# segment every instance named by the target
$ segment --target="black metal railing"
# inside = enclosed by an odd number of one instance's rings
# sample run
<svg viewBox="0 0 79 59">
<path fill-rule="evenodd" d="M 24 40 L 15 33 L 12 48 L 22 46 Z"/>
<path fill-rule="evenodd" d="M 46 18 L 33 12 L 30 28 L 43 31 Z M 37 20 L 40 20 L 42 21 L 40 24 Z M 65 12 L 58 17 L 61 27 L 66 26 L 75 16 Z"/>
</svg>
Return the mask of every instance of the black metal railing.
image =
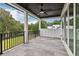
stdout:
<svg viewBox="0 0 79 59">
<path fill-rule="evenodd" d="M 24 43 L 25 39 L 24 41 L 24 32 L 13 32 L 9 33 L 6 33 L 0 34 L 0 54 L 1 54 L 5 51 L 12 48 L 13 47 L 14 47 L 20 44 Z M 36 38 L 38 35 L 39 37 L 39 31 L 33 31 L 29 30 L 28 34 L 29 38 L 28 36 L 29 40 Z"/>
<path fill-rule="evenodd" d="M 28 35 L 29 40 L 36 38 L 38 35 L 39 37 L 39 30 L 37 31 L 33 31 L 29 30 Z"/>
<path fill-rule="evenodd" d="M 24 43 L 24 32 L 12 32 L 10 33 L 6 33 L 0 34 L 0 54 L 3 54 L 1 53 L 11 48 L 20 44 Z"/>
</svg>

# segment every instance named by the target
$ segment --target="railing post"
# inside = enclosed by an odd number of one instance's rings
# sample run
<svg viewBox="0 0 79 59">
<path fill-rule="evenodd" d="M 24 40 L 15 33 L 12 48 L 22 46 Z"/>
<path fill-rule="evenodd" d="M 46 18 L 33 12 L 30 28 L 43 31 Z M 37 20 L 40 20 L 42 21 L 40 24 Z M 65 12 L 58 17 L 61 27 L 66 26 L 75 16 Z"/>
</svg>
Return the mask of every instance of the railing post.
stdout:
<svg viewBox="0 0 79 59">
<path fill-rule="evenodd" d="M 2 53 L 2 34 L 0 34 L 0 56 Z"/>
</svg>

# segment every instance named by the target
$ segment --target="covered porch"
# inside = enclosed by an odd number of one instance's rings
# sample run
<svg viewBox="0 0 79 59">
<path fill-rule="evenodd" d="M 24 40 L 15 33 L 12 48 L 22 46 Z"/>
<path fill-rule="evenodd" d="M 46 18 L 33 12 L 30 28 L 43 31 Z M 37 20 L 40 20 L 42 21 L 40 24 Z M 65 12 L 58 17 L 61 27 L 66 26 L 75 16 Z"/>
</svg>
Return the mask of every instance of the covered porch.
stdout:
<svg viewBox="0 0 79 59">
<path fill-rule="evenodd" d="M 22 37 L 23 39 L 21 43 L 22 44 L 20 44 L 15 47 L 13 46 L 12 48 L 5 51 L 5 48 L 3 52 L 2 47 L 2 41 L 3 37 L 1 34 L 0 38 L 1 36 L 1 42 L 0 40 L 1 44 L 1 50 L 0 52 L 1 56 L 66 56 L 73 55 L 69 48 L 65 42 L 65 33 L 64 33 L 66 29 L 65 24 L 66 23 L 65 20 L 65 15 L 64 15 L 66 11 L 68 12 L 67 16 L 68 14 L 69 16 L 69 12 L 66 10 L 68 9 L 69 5 L 68 3 L 49 3 L 51 4 L 47 3 L 41 3 L 43 4 L 33 3 L 35 4 L 28 3 L 30 4 L 26 3 L 19 3 L 15 4 L 8 4 L 18 9 L 23 12 L 24 12 L 24 32 L 22 33 L 23 37 Z M 60 28 L 54 29 L 42 29 L 41 26 L 42 26 L 41 23 L 42 20 L 45 20 L 45 18 L 50 18 L 52 17 L 60 17 L 61 19 L 61 21 Z M 38 33 L 34 33 L 33 37 L 30 36 L 28 28 L 28 15 L 34 15 L 37 20 L 39 21 L 39 25 L 38 28 L 39 26 L 39 31 Z M 14 38 L 16 42 L 16 40 L 18 38 Z M 14 35 L 16 34 L 18 33 L 14 33 Z M 64 21 L 64 25 L 63 23 Z M 30 39 L 31 37 L 31 41 Z M 10 47 L 10 44 L 9 45 Z"/>
</svg>

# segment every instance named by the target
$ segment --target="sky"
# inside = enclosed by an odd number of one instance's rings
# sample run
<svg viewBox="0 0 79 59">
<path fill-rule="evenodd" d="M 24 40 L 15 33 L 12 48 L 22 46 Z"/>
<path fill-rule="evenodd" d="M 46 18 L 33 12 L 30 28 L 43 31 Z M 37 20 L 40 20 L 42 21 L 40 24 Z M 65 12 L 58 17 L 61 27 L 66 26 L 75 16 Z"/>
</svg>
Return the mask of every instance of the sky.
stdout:
<svg viewBox="0 0 79 59">
<path fill-rule="evenodd" d="M 2 8 L 6 10 L 7 11 L 9 11 L 12 16 L 16 21 L 21 21 L 19 22 L 24 23 L 24 13 L 19 10 L 18 10 L 15 8 L 9 5 L 4 3 L 0 3 L 0 8 Z M 28 24 L 31 24 L 32 23 L 34 24 L 39 21 L 33 17 L 29 16 L 28 17 Z M 60 18 L 56 17 L 52 17 L 54 18 L 48 18 L 44 20 L 48 22 L 53 22 L 55 20 L 60 20 Z"/>
<path fill-rule="evenodd" d="M 12 16 L 16 21 L 21 21 L 19 22 L 24 23 L 24 13 L 20 11 L 15 8 L 3 3 L 0 3 L 0 8 L 5 9 L 7 11 L 9 11 Z"/>
<path fill-rule="evenodd" d="M 46 21 L 48 22 L 52 22 L 56 20 L 61 20 L 61 18 L 57 17 L 53 17 L 51 18 L 47 18 Z"/>
<path fill-rule="evenodd" d="M 38 20 L 31 16 L 28 16 L 28 24 L 34 23 L 32 24 L 34 24 L 38 22 Z"/>
</svg>

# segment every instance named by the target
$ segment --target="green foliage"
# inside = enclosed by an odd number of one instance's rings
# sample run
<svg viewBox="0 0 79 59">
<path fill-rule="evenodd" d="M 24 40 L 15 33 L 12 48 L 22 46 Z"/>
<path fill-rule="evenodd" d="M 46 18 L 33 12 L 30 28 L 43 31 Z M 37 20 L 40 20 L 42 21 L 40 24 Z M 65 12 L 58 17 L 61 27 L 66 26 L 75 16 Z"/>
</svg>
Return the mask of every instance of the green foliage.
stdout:
<svg viewBox="0 0 79 59">
<path fill-rule="evenodd" d="M 79 16 L 77 16 L 76 19 L 76 28 L 79 29 Z"/>
<path fill-rule="evenodd" d="M 19 31 L 23 31 L 24 27 L 24 25 L 18 21 L 15 20 L 10 13 L 10 12 L 3 10 L 5 9 L 0 9 L 0 33 L 6 33 Z M 39 22 L 35 23 L 37 24 L 29 24 L 28 29 L 31 31 L 38 31 L 39 29 Z M 41 28 L 47 28 L 47 27 L 49 23 L 45 22 L 47 21 L 41 21 Z M 57 21 L 58 20 L 55 21 L 50 23 L 50 24 L 54 25 L 52 24 L 60 24 L 61 21 Z"/>
<path fill-rule="evenodd" d="M 79 29 L 79 16 L 77 16 L 76 19 L 76 28 Z M 74 18 L 70 19 L 69 24 L 69 25 L 73 26 L 73 19 Z"/>
<path fill-rule="evenodd" d="M 18 31 L 23 31 L 23 24 L 22 24 L 14 19 L 10 13 L 11 12 L 6 11 L 2 9 L 0 9 L 0 33 L 6 33 Z"/>
<path fill-rule="evenodd" d="M 32 31 L 38 32 L 39 30 L 39 22 L 35 23 L 37 24 L 29 24 L 28 27 L 29 30 Z M 41 28 L 47 28 L 47 22 L 45 21 L 41 21 Z"/>
<path fill-rule="evenodd" d="M 28 29 L 29 31 L 34 33 L 38 33 L 39 29 L 39 23 L 38 22 L 35 24 L 30 24 L 28 25 Z"/>
<path fill-rule="evenodd" d="M 61 24 L 61 20 L 56 20 L 51 23 L 53 25 L 57 25 Z"/>
<path fill-rule="evenodd" d="M 47 28 L 48 23 L 45 21 L 41 21 L 41 28 Z"/>
</svg>

